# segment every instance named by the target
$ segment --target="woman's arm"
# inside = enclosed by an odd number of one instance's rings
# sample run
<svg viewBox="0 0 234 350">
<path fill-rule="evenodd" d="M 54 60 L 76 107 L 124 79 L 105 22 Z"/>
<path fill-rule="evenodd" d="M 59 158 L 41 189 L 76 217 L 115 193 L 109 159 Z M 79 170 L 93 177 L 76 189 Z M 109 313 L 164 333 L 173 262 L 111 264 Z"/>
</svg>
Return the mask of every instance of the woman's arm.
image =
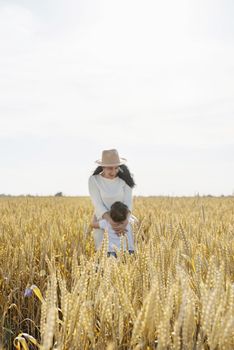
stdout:
<svg viewBox="0 0 234 350">
<path fill-rule="evenodd" d="M 132 195 L 132 189 L 129 185 L 125 184 L 124 191 L 124 196 L 123 203 L 127 205 L 129 210 L 129 215 L 131 215 L 132 209 L 133 196 Z"/>
<path fill-rule="evenodd" d="M 102 218 L 104 213 L 108 212 L 108 210 L 105 206 L 103 202 L 96 182 L 94 176 L 90 176 L 88 183 L 89 192 L 91 199 L 92 202 L 95 208 L 95 211 L 98 218 Z"/>
</svg>

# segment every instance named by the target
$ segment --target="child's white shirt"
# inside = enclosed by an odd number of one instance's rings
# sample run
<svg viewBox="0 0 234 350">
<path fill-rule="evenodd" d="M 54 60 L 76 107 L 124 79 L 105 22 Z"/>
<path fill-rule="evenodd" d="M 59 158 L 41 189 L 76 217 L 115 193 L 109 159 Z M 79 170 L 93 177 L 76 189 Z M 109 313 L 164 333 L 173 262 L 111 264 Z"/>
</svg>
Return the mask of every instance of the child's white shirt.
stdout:
<svg viewBox="0 0 234 350">
<path fill-rule="evenodd" d="M 134 242 L 131 224 L 132 224 L 137 221 L 137 218 L 132 215 L 129 218 L 129 222 L 126 227 L 127 232 L 123 236 L 119 236 L 117 235 L 108 221 L 104 219 L 98 220 L 100 228 L 106 231 L 107 231 L 108 235 L 109 243 L 108 252 L 115 252 L 115 248 L 118 250 L 122 249 L 121 248 L 121 237 L 123 237 L 123 249 L 126 250 L 135 250 L 134 247 Z"/>
</svg>

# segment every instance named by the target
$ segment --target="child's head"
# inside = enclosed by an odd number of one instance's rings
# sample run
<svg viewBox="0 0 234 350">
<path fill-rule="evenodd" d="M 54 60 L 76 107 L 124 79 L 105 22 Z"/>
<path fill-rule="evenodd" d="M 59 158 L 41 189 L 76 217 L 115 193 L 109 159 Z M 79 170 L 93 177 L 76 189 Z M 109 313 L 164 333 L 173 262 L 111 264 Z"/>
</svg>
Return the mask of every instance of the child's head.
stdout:
<svg viewBox="0 0 234 350">
<path fill-rule="evenodd" d="M 115 222 L 122 222 L 126 220 L 129 212 L 128 206 L 123 203 L 119 201 L 115 201 L 117 202 L 113 203 L 110 209 L 110 215 L 111 219 Z"/>
</svg>

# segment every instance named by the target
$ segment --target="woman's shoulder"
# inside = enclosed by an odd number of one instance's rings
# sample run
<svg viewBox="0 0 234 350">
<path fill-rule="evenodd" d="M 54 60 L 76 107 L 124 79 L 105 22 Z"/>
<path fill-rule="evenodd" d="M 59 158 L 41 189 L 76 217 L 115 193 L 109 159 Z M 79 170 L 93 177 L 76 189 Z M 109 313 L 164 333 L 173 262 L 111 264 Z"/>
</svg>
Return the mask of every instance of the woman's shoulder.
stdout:
<svg viewBox="0 0 234 350">
<path fill-rule="evenodd" d="M 91 185 L 91 183 L 95 183 L 97 180 L 97 176 L 100 176 L 98 175 L 90 175 L 88 179 L 88 181 Z"/>
<path fill-rule="evenodd" d="M 94 184 L 100 186 L 98 187 L 102 186 L 103 181 L 103 177 L 99 174 L 95 174 L 97 175 L 92 175 L 90 176 L 88 182 L 89 180 L 89 184 Z"/>
<path fill-rule="evenodd" d="M 96 174 L 96 175 L 93 174 L 89 176 L 89 179 L 93 179 L 101 176 L 99 175 L 101 174 Z"/>
</svg>

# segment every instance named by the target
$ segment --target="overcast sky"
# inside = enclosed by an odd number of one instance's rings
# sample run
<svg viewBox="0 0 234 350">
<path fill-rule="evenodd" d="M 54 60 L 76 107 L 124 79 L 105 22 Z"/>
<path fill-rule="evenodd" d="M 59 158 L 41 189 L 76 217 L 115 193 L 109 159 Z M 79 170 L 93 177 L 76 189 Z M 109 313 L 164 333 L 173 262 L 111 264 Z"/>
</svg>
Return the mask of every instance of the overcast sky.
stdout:
<svg viewBox="0 0 234 350">
<path fill-rule="evenodd" d="M 100 158 L 103 149 L 117 148 L 121 157 L 128 158 L 128 165 L 136 181 L 135 195 L 159 195 L 234 194 L 234 0 L 168 0 L 164 1 L 110 0 L 33 0 L 0 0 L 0 193 L 52 195 L 59 191 L 67 195 L 88 195 L 88 178 L 96 166 L 94 161 Z"/>
</svg>

